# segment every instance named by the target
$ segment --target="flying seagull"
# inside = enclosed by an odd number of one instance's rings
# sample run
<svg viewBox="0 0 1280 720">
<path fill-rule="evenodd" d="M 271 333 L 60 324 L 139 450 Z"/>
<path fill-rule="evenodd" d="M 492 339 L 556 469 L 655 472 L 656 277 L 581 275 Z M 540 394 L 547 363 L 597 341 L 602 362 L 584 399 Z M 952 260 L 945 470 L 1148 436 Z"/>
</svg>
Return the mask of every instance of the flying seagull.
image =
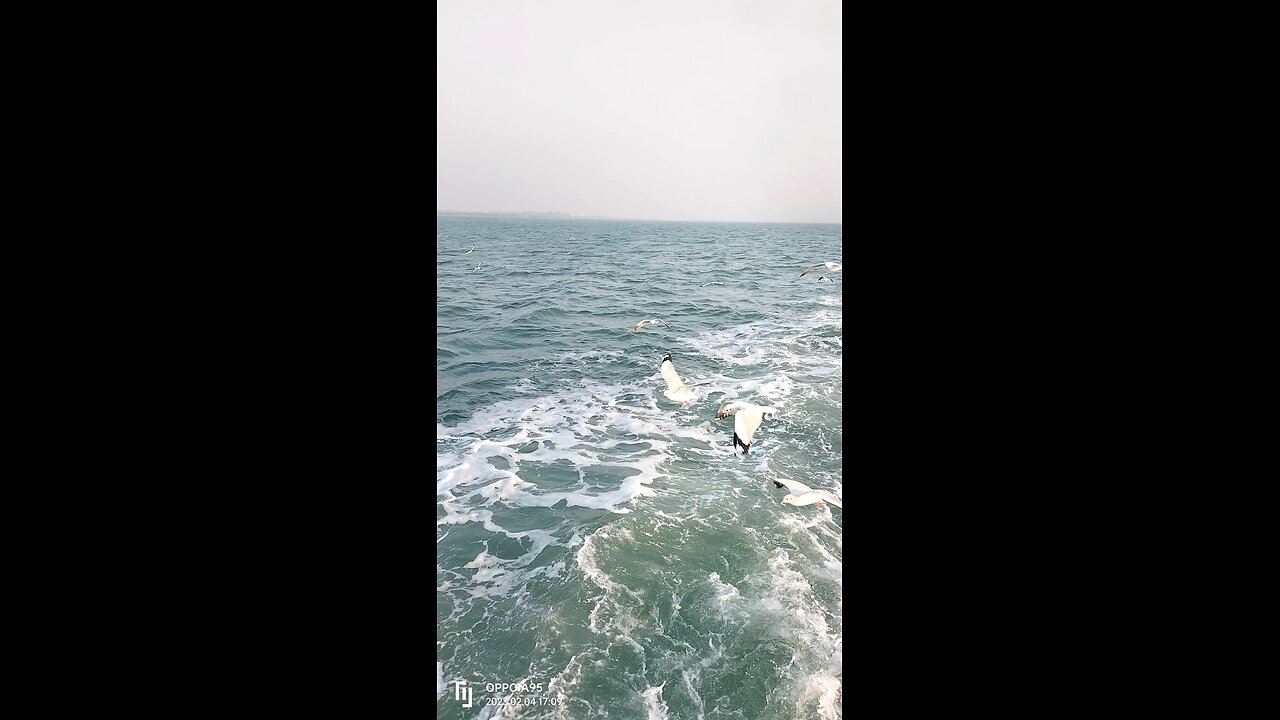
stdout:
<svg viewBox="0 0 1280 720">
<path fill-rule="evenodd" d="M 808 267 L 802 272 L 801 277 L 821 267 L 825 267 L 830 272 L 840 272 L 842 268 L 842 264 L 828 261 L 829 262 L 815 264 Z"/>
<path fill-rule="evenodd" d="M 786 487 L 790 492 L 782 499 L 780 504 L 788 504 L 802 506 L 816 503 L 819 508 L 825 508 L 825 500 L 842 509 L 842 504 L 840 499 L 827 490 L 815 490 L 800 482 L 789 480 L 773 480 L 775 487 L 780 488 Z"/>
<path fill-rule="evenodd" d="M 827 275 L 826 275 L 818 277 L 818 281 L 820 282 L 825 279 L 833 284 L 834 284 L 834 280 L 833 278 Z"/>
<path fill-rule="evenodd" d="M 476 267 L 472 272 L 476 272 L 480 270 L 481 265 L 479 262 Z"/>
<path fill-rule="evenodd" d="M 639 322 L 632 330 L 632 332 L 639 332 L 641 328 L 646 326 L 660 323 L 665 326 L 670 327 L 665 321 L 658 319 L 647 319 Z"/>
<path fill-rule="evenodd" d="M 733 443 L 735 452 L 738 446 L 742 447 L 744 455 L 748 453 L 755 432 L 759 427 L 765 413 L 775 413 L 776 409 L 739 401 L 721 405 L 716 414 L 716 420 L 722 420 L 730 415 L 735 415 Z"/>
<path fill-rule="evenodd" d="M 726 283 L 720 282 L 709 282 L 699 286 L 701 287 L 705 287 L 708 285 L 723 285 Z"/>
<path fill-rule="evenodd" d="M 471 252 L 473 252 L 475 248 L 474 244 L 471 249 L 465 253 L 463 254 L 471 254 Z"/>
<path fill-rule="evenodd" d="M 679 402 L 683 402 L 686 409 L 691 407 L 691 400 L 695 393 L 694 387 L 711 384 L 709 382 L 699 383 L 692 385 L 685 385 L 681 380 L 676 371 L 670 354 L 666 354 L 661 364 L 660 372 L 669 387 L 663 393 L 668 399 Z"/>
</svg>

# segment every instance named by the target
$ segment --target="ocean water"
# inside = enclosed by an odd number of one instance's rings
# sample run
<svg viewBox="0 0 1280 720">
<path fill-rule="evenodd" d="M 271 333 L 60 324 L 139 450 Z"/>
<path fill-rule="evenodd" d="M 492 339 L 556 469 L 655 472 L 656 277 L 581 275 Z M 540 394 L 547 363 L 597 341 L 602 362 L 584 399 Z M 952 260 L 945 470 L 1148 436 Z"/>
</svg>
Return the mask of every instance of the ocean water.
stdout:
<svg viewBox="0 0 1280 720">
<path fill-rule="evenodd" d="M 841 225 L 737 224 L 437 217 L 437 718 L 685 719 L 838 718 L 842 716 L 842 509 L 783 505 L 772 478 L 792 479 L 842 495 L 842 280 L 817 282 L 825 270 L 798 277 L 807 264 L 841 260 Z M 732 452 L 733 418 L 714 420 L 719 403 L 737 398 L 778 409 L 757 431 L 748 456 Z M 663 398 L 659 364 L 668 352 L 685 383 L 709 382 L 690 409 Z M 671 324 L 628 332 L 639 320 L 657 317 Z"/>
</svg>

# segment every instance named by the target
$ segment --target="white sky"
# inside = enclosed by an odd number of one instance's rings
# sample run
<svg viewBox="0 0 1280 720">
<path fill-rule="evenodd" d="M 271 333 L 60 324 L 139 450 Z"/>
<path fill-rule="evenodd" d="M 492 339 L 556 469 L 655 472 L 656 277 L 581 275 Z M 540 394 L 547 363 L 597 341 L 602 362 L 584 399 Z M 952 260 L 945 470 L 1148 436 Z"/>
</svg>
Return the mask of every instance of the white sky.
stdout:
<svg viewBox="0 0 1280 720">
<path fill-rule="evenodd" d="M 635 219 L 806 222 L 842 222 L 842 10 L 835 0 L 442 0 L 437 5 L 437 209 L 468 211 L 550 211 Z"/>
</svg>

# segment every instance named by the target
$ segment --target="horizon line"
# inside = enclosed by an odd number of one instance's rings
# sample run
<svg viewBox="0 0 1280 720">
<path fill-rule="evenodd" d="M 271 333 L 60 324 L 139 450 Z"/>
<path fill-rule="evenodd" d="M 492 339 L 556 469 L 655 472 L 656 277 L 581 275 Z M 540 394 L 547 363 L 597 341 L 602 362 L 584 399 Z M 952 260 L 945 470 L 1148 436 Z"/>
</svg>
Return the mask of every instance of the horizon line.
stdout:
<svg viewBox="0 0 1280 720">
<path fill-rule="evenodd" d="M 719 219 L 701 220 L 603 216 L 584 216 L 554 211 L 458 211 L 437 209 L 437 215 L 517 217 L 529 219 L 580 219 L 659 222 L 758 223 L 789 224 L 831 224 L 842 225 L 842 219 L 833 221 L 801 220 L 727 220 Z"/>
</svg>

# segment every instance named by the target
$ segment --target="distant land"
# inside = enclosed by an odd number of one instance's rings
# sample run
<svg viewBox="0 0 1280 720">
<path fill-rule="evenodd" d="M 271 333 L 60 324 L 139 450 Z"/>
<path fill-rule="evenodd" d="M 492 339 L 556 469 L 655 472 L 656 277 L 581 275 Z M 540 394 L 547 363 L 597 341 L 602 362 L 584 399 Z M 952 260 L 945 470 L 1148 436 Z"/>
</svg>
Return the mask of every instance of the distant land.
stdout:
<svg viewBox="0 0 1280 720">
<path fill-rule="evenodd" d="M 571 218 L 576 217 L 566 213 L 551 211 L 516 211 L 494 212 L 470 211 L 437 210 L 437 215 L 456 216 L 483 216 L 516 217 L 557 218 Z"/>
</svg>

